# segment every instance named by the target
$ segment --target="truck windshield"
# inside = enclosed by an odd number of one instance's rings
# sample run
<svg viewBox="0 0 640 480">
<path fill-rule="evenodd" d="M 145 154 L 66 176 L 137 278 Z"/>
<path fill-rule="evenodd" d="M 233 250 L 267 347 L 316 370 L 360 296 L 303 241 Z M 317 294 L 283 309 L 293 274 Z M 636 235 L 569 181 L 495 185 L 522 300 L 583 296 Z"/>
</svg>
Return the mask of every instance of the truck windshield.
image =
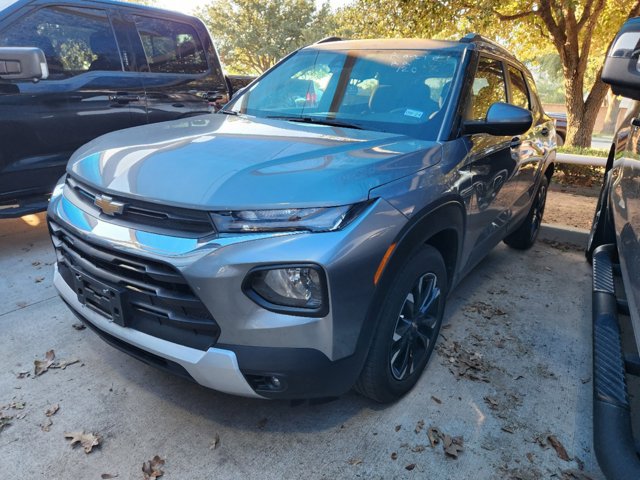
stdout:
<svg viewBox="0 0 640 480">
<path fill-rule="evenodd" d="M 460 53 L 454 50 L 362 50 L 336 51 L 305 49 L 295 54 L 256 82 L 250 89 L 234 100 L 227 109 L 236 113 L 265 118 L 277 118 L 310 123 L 324 123 L 332 125 L 405 134 L 428 140 L 436 140 L 451 94 L 452 81 L 458 68 Z"/>
</svg>

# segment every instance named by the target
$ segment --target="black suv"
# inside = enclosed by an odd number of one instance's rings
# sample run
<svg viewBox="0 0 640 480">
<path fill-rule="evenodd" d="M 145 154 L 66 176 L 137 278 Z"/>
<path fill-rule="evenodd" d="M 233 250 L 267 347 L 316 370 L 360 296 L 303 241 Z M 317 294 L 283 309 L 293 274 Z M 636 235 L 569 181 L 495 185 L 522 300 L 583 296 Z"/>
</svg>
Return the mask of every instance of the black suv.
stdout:
<svg viewBox="0 0 640 480">
<path fill-rule="evenodd" d="M 134 126 L 208 113 L 227 101 L 230 95 L 230 83 L 223 73 L 216 51 L 206 28 L 201 21 L 193 17 L 154 8 L 104 0 L 1 0 L 0 5 L 0 165 L 0 219 L 43 210 L 56 181 L 62 174 L 72 152 L 85 143 L 107 132 Z"/>
<path fill-rule="evenodd" d="M 640 186 L 640 118 L 634 118 L 617 132 L 606 167 L 607 171 L 591 231 L 586 257 L 593 263 L 594 433 L 594 445 L 600 467 L 608 479 L 623 480 L 640 478 L 640 461 L 631 426 L 632 412 L 625 374 L 640 375 L 640 360 L 637 347 L 640 343 Z M 602 79 L 611 85 L 615 94 L 640 100 L 640 16 L 625 23 L 612 44 L 603 69 Z"/>
</svg>

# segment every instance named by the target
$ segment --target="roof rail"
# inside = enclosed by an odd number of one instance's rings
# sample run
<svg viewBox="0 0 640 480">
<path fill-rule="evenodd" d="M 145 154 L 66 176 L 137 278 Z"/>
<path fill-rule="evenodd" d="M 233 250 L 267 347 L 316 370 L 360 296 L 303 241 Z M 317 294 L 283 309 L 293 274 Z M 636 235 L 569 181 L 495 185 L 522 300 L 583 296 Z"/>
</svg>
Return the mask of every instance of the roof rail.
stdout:
<svg viewBox="0 0 640 480">
<path fill-rule="evenodd" d="M 314 45 L 333 42 L 344 40 L 340 37 L 334 36 L 330 36 L 321 39 L 315 42 Z"/>
<path fill-rule="evenodd" d="M 465 43 L 471 43 L 476 41 L 480 41 L 502 49 L 504 49 L 504 47 L 492 40 L 486 38 L 479 34 L 475 33 L 469 33 L 461 38 L 458 42 Z"/>
</svg>

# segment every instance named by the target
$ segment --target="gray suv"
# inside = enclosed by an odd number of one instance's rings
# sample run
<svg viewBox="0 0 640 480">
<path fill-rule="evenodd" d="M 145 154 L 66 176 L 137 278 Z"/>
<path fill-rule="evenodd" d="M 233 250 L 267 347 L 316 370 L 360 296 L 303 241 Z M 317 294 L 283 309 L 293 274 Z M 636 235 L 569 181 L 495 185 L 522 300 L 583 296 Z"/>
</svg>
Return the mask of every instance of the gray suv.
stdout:
<svg viewBox="0 0 640 480">
<path fill-rule="evenodd" d="M 75 152 L 51 200 L 48 217 L 57 259 L 54 282 L 63 300 L 91 328 L 111 344 L 144 361 L 182 375 L 213 389 L 244 396 L 297 399 L 338 396 L 353 387 L 374 400 L 390 403 L 414 387 L 433 352 L 442 321 L 446 297 L 453 287 L 501 240 L 520 250 L 532 246 L 538 233 L 555 156 L 554 123 L 543 112 L 529 71 L 503 48 L 472 34 L 460 41 L 396 40 L 326 41 L 295 51 L 258 79 L 217 114 L 125 130 L 100 137 Z"/>
</svg>

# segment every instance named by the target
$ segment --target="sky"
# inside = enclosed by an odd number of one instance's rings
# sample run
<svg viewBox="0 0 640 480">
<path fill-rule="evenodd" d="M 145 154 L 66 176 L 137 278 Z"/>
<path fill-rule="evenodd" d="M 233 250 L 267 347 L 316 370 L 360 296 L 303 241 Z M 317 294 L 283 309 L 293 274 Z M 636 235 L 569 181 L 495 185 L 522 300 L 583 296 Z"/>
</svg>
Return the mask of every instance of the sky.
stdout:
<svg viewBox="0 0 640 480">
<path fill-rule="evenodd" d="M 210 0 L 159 0 L 157 4 L 160 7 L 180 11 L 184 13 L 191 13 L 198 7 L 206 4 L 210 2 Z M 328 0 L 329 3 L 334 10 L 343 6 L 349 2 L 349 0 Z M 316 4 L 320 5 L 324 3 L 324 0 L 315 0 Z"/>
</svg>

